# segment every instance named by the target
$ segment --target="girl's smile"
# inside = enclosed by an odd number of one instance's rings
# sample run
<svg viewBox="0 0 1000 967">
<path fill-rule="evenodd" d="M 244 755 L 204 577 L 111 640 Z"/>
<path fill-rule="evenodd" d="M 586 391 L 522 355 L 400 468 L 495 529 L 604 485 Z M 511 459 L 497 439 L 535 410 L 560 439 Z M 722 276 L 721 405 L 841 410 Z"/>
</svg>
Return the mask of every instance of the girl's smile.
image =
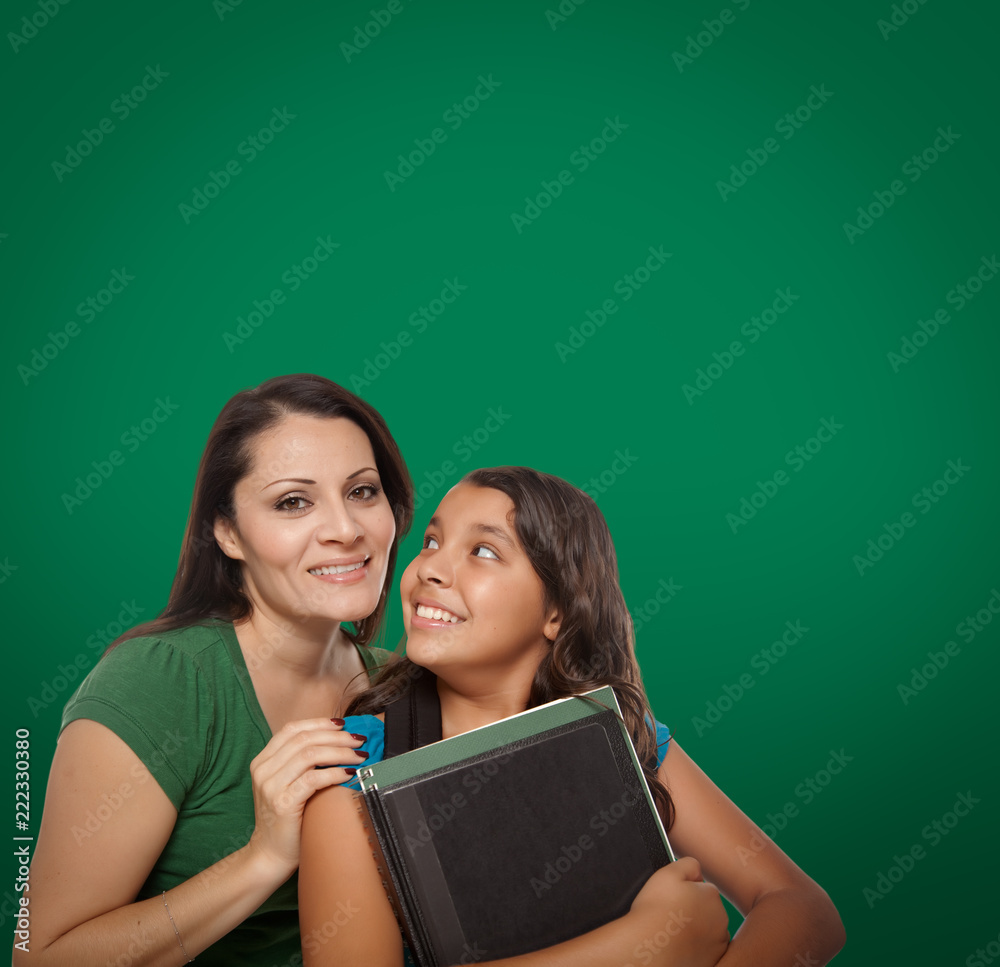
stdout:
<svg viewBox="0 0 1000 967">
<path fill-rule="evenodd" d="M 515 668 L 534 668 L 559 631 L 559 612 L 547 604 L 542 583 L 517 538 L 513 523 L 514 504 L 508 496 L 495 489 L 460 483 L 445 496 L 425 533 L 423 550 L 405 570 L 401 582 L 404 622 L 408 634 L 407 653 L 412 660 L 441 674 L 444 667 L 474 669 L 476 674 L 509 676 Z"/>
</svg>

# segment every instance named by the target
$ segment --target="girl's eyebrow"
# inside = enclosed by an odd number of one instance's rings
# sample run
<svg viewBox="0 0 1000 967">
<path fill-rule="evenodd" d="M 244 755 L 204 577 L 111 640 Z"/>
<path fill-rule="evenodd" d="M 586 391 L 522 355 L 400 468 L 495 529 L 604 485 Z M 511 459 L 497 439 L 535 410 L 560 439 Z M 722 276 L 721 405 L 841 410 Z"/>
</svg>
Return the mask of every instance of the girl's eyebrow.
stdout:
<svg viewBox="0 0 1000 967">
<path fill-rule="evenodd" d="M 516 547 L 515 543 L 505 531 L 493 525 L 485 524 L 476 524 L 472 529 L 478 532 L 491 535 L 500 542 L 511 548 Z"/>
<path fill-rule="evenodd" d="M 504 530 L 494 525 L 480 523 L 472 526 L 472 530 L 478 533 L 490 535 L 502 543 L 511 548 L 516 548 L 516 543 Z M 428 523 L 428 528 L 441 528 L 441 521 L 439 517 L 433 516 Z"/>
</svg>

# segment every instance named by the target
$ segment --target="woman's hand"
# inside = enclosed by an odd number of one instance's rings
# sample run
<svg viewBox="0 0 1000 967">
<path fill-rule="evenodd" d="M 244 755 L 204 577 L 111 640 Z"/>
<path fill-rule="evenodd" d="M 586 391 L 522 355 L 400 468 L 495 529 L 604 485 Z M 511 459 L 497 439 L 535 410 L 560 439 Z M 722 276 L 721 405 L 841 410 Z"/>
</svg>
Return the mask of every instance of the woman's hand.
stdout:
<svg viewBox="0 0 1000 967">
<path fill-rule="evenodd" d="M 713 967 L 725 952 L 729 942 L 728 918 L 717 888 L 703 881 L 699 863 L 694 858 L 684 857 L 654 873 L 637 895 L 626 918 L 637 932 L 629 955 L 644 964 L 678 967 Z"/>
<path fill-rule="evenodd" d="M 356 752 L 365 739 L 343 731 L 343 719 L 309 719 L 289 723 L 277 732 L 251 764 L 251 769 L 256 825 L 248 846 L 290 876 L 299 865 L 301 824 L 305 804 L 317 790 L 345 782 L 364 761 L 366 754 Z"/>
</svg>

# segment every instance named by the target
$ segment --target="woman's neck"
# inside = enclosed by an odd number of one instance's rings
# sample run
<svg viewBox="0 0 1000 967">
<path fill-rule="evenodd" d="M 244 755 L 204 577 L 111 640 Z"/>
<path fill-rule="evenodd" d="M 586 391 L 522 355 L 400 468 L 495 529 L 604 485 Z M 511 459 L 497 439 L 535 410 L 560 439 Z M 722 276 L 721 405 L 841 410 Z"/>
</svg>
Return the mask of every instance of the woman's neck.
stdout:
<svg viewBox="0 0 1000 967">
<path fill-rule="evenodd" d="M 233 623 L 250 672 L 255 668 L 266 669 L 266 673 L 305 681 L 309 681 L 336 672 L 338 667 L 355 649 L 338 623 L 328 621 L 301 623 L 267 613 L 256 607 L 249 617 Z"/>
<path fill-rule="evenodd" d="M 363 674 L 364 664 L 357 649 L 338 624 L 318 627 L 308 627 L 274 619 L 256 610 L 250 617 L 233 624 L 259 704 L 273 732 L 290 720 L 317 717 L 333 717 L 341 714 L 350 694 L 363 688 L 367 682 Z"/>
</svg>

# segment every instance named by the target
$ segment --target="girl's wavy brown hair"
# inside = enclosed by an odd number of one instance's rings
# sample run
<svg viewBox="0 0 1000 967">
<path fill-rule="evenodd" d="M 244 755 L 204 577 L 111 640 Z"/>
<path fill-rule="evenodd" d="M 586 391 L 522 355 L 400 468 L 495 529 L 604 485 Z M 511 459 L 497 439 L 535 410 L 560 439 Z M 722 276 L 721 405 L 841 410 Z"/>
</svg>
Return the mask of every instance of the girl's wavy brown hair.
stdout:
<svg viewBox="0 0 1000 967">
<path fill-rule="evenodd" d="M 668 829 L 675 813 L 670 795 L 656 772 L 657 749 L 652 717 L 635 655 L 633 625 L 619 585 L 617 559 L 608 526 L 596 503 L 582 491 L 562 479 L 524 467 L 501 467 L 473 470 L 460 481 L 464 484 L 498 490 L 512 499 L 514 531 L 545 589 L 546 606 L 555 606 L 563 613 L 559 633 L 535 672 L 527 708 L 608 685 L 613 687 L 652 794 Z M 346 714 L 370 714 L 381 711 L 408 690 L 417 669 L 406 657 L 386 665 L 369 689 L 353 700 Z"/>
</svg>

